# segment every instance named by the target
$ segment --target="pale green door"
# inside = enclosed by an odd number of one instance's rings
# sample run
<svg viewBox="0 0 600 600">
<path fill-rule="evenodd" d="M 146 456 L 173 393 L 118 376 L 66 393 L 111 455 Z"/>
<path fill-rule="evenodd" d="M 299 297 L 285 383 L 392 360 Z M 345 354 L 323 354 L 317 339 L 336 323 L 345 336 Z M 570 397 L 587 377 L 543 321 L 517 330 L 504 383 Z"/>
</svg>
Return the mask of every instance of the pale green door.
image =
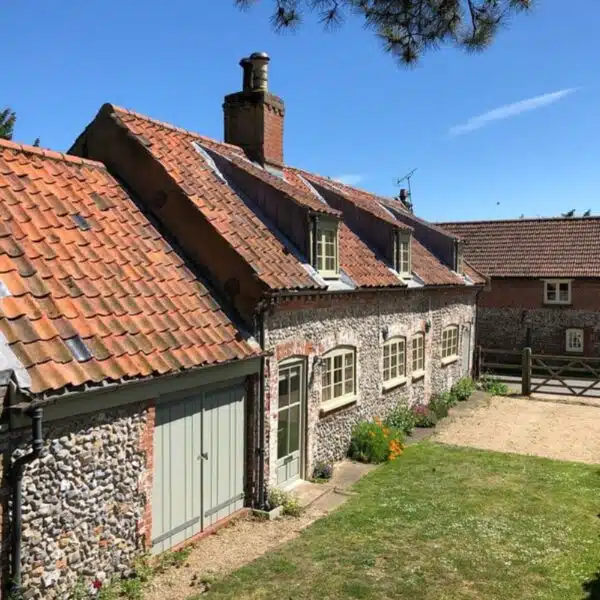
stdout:
<svg viewBox="0 0 600 600">
<path fill-rule="evenodd" d="M 154 478 L 152 504 L 152 552 L 156 554 L 172 548 L 223 518 L 242 508 L 244 503 L 244 453 L 245 449 L 244 404 L 244 385 L 236 385 L 212 391 L 201 392 L 181 400 L 157 405 L 154 439 Z"/>
<path fill-rule="evenodd" d="M 158 553 L 165 551 L 201 531 L 201 462 L 199 458 L 201 450 L 201 395 L 157 406 L 154 439 L 154 476 L 152 506 L 153 517 L 152 528 L 152 553 Z"/>
<path fill-rule="evenodd" d="M 304 363 L 300 361 L 286 364 L 279 366 L 278 421 L 277 445 L 278 449 L 277 460 L 277 485 L 288 485 L 301 478 L 302 460 L 302 435 L 304 400 Z"/>
<path fill-rule="evenodd" d="M 204 397 L 203 416 L 203 527 L 207 527 L 241 509 L 244 504 L 244 483 L 245 479 L 244 466 L 245 439 L 244 430 L 244 388 L 234 387 L 209 393 Z"/>
</svg>

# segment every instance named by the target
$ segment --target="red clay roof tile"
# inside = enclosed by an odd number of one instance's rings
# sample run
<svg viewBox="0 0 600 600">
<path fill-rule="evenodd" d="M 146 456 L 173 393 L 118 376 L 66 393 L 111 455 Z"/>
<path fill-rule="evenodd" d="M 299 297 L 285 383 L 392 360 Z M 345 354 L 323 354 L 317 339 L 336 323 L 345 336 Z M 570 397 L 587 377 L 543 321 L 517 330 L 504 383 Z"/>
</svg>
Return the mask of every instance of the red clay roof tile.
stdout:
<svg viewBox="0 0 600 600">
<path fill-rule="evenodd" d="M 471 265 L 486 275 L 500 277 L 600 277 L 600 217 L 586 217 L 584 218 L 548 218 L 446 223 L 439 224 L 443 228 L 464 240 L 465 256 Z"/>
<path fill-rule="evenodd" d="M 247 342 L 180 257 L 158 233 L 125 192 L 100 163 L 0 140 L 0 279 L 11 295 L 0 299 L 0 330 L 13 353 L 29 370 L 32 393 L 53 392 L 64 387 L 141 377 L 257 356 L 257 349 Z M 79 336 L 93 357 L 80 363 L 65 341 Z M 72 215 L 84 216 L 90 227 L 81 229 Z M 215 339 L 219 340 L 219 350 L 214 350 Z M 176 304 L 167 296 L 175 293 Z"/>
</svg>

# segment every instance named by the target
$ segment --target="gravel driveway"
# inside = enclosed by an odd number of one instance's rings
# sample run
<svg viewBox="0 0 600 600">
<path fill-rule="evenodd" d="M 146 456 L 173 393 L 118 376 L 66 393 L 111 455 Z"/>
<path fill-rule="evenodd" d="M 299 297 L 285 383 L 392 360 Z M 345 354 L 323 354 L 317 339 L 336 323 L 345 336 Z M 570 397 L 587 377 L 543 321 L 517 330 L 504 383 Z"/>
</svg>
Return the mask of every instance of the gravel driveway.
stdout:
<svg viewBox="0 0 600 600">
<path fill-rule="evenodd" d="M 541 456 L 554 459 L 600 464 L 600 407 L 572 405 L 514 398 L 493 397 L 479 402 L 474 406 L 459 407 L 450 417 L 441 423 L 432 439 L 437 442 L 497 451 Z"/>
</svg>

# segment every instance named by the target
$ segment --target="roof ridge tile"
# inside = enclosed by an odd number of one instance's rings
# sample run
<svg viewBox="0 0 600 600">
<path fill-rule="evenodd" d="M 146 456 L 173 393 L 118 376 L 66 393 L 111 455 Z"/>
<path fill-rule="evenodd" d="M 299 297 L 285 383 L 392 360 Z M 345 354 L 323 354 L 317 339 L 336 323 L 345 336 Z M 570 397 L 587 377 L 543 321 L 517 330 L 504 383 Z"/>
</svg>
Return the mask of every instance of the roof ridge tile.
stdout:
<svg viewBox="0 0 600 600">
<path fill-rule="evenodd" d="M 78 157 L 48 149 L 25 144 L 16 143 L 10 140 L 0 139 L 0 149 L 14 150 L 14 151 L 38 156 L 42 158 L 46 158 L 73 164 L 92 166 L 98 168 L 106 169 L 105 165 L 98 161 Z"/>
<path fill-rule="evenodd" d="M 240 147 L 209 137 L 188 129 L 182 128 L 167 122 L 159 120 L 135 111 L 110 103 L 108 105 L 117 113 L 123 113 L 143 120 L 176 132 L 195 137 L 202 140 L 222 146 L 235 151 L 239 154 L 243 152 Z"/>
</svg>

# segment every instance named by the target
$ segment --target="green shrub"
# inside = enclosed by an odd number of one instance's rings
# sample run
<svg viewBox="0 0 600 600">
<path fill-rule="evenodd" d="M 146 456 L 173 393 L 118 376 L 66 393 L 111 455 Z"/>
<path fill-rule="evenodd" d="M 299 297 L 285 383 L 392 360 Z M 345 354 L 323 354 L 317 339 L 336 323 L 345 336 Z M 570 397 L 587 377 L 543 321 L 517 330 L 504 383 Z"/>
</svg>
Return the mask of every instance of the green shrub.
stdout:
<svg viewBox="0 0 600 600">
<path fill-rule="evenodd" d="M 353 429 L 349 452 L 350 458 L 362 462 L 375 463 L 379 463 L 394 459 L 402 453 L 402 432 L 398 429 L 383 424 L 379 418 L 372 421 L 364 421 L 357 424 Z"/>
<path fill-rule="evenodd" d="M 456 397 L 458 401 L 464 401 L 468 399 L 475 390 L 476 386 L 472 378 L 468 377 L 463 377 L 453 386 L 451 392 Z"/>
<path fill-rule="evenodd" d="M 410 435 L 415 426 L 415 417 L 411 407 L 401 401 L 394 409 L 391 413 L 385 420 L 385 424 L 389 427 L 400 430 L 405 435 Z"/>
<path fill-rule="evenodd" d="M 479 383 L 480 388 L 484 391 L 493 395 L 500 396 L 504 396 L 509 394 L 509 390 L 508 386 L 504 383 L 498 380 L 498 378 L 491 375 L 485 375 L 480 378 Z"/>
<path fill-rule="evenodd" d="M 302 509 L 296 496 L 290 493 L 274 487 L 269 490 L 268 495 L 268 504 L 271 510 L 272 509 L 282 506 L 282 513 L 285 515 L 294 516 L 298 516 L 302 513 Z"/>
<path fill-rule="evenodd" d="M 333 475 L 333 463 L 324 461 L 318 461 L 313 470 L 313 479 L 319 481 L 326 481 L 330 480 Z"/>
<path fill-rule="evenodd" d="M 448 416 L 449 409 L 451 405 L 453 398 L 452 394 L 445 392 L 447 393 L 436 395 L 432 397 L 428 406 L 429 410 L 433 413 L 438 420 Z"/>
<path fill-rule="evenodd" d="M 437 417 L 435 413 L 427 406 L 423 405 L 416 405 L 413 410 L 415 417 L 415 426 L 425 428 L 435 427 L 437 423 Z"/>
</svg>

